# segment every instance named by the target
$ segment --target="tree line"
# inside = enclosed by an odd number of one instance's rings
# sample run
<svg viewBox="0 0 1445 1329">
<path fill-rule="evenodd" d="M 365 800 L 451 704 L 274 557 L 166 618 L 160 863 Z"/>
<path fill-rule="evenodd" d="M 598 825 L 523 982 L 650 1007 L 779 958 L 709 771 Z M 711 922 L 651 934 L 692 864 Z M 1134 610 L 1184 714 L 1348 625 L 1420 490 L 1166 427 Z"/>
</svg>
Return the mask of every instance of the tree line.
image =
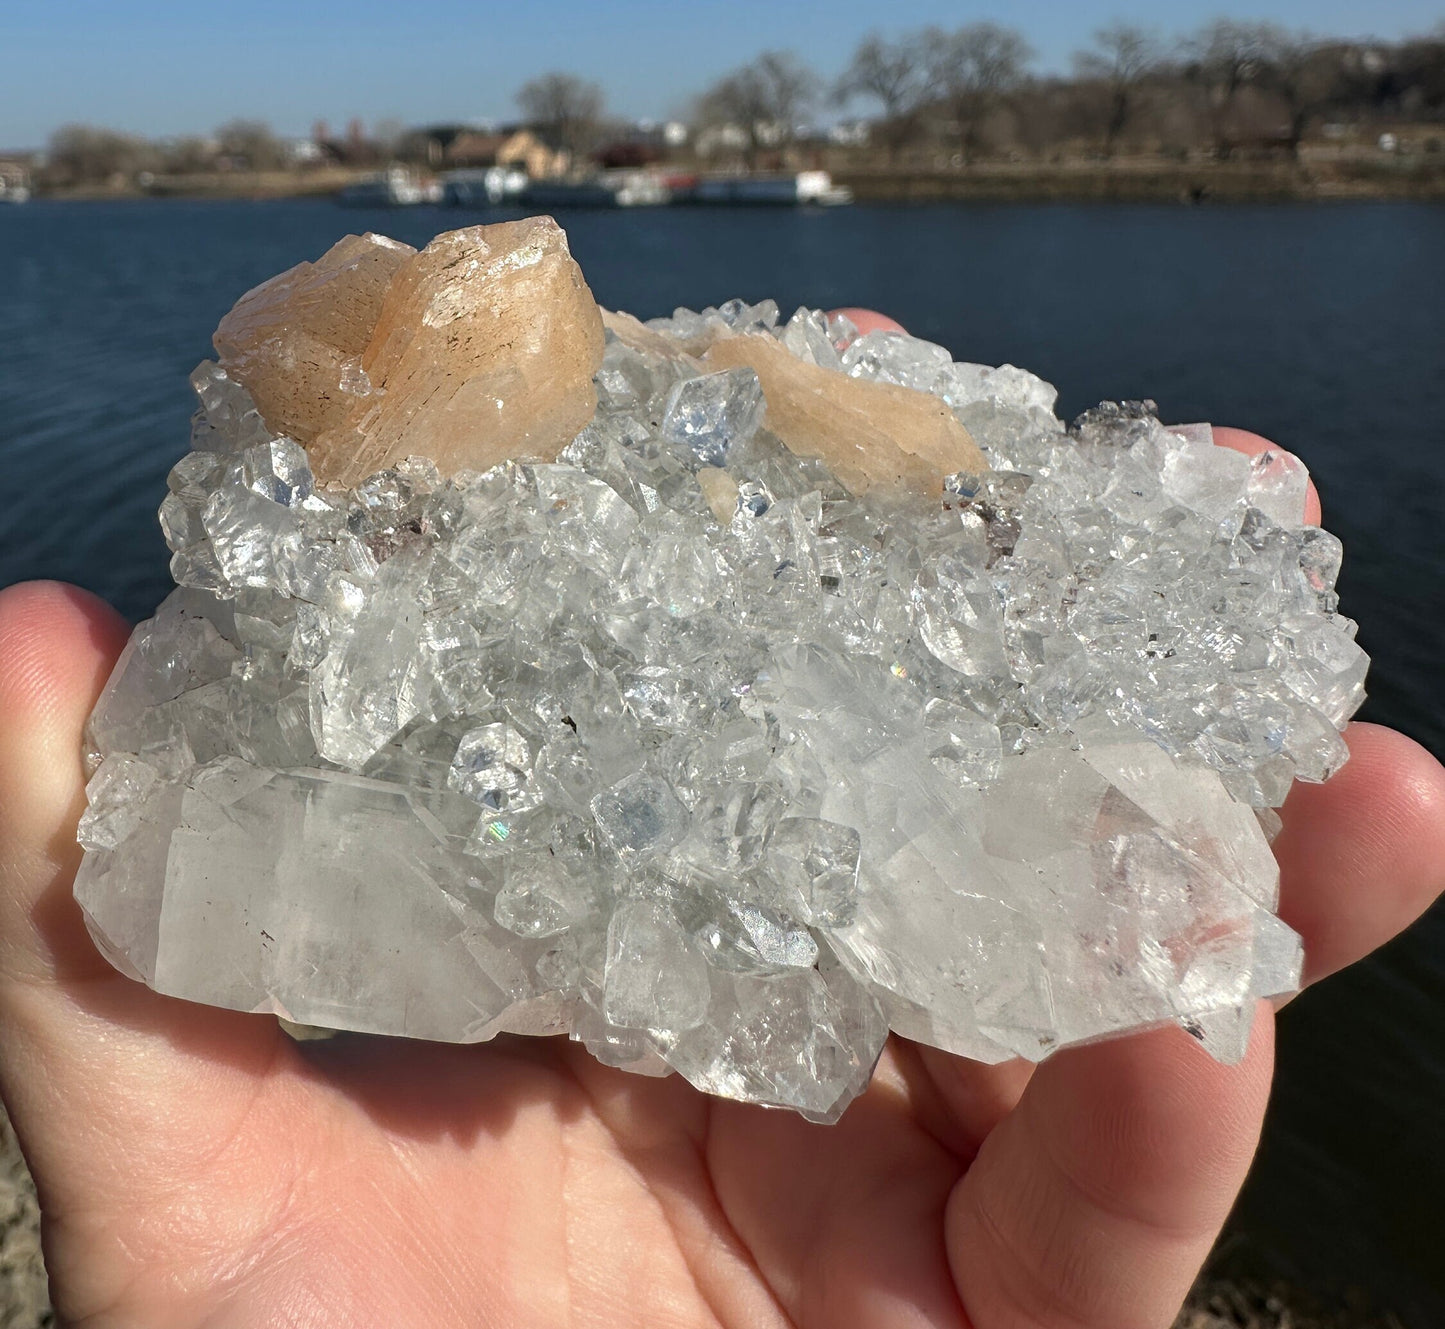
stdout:
<svg viewBox="0 0 1445 1329">
<path fill-rule="evenodd" d="M 870 119 L 870 143 L 892 161 L 920 146 L 952 145 L 956 165 L 1001 148 L 1040 156 L 1068 144 L 1111 156 L 1122 148 L 1206 149 L 1224 158 L 1244 146 L 1274 146 L 1297 156 L 1307 136 L 1326 122 L 1369 125 L 1389 121 L 1445 127 L 1445 23 L 1431 34 L 1395 43 L 1360 42 L 1296 32 L 1272 23 L 1220 18 L 1181 38 L 1167 39 L 1154 29 L 1118 21 L 1096 30 L 1088 47 L 1074 53 L 1070 76 L 1040 76 L 1034 72 L 1035 52 L 1021 31 L 992 21 L 864 37 L 841 76 L 827 83 L 786 52 L 769 52 L 720 80 L 698 100 L 694 119 L 702 124 L 725 122 L 748 127 L 753 148 L 760 133 L 776 140 L 825 106 L 865 109 Z"/>
<path fill-rule="evenodd" d="M 1425 149 L 1445 152 L 1445 29 L 1390 44 L 1315 36 L 1263 22 L 1221 18 L 1181 38 L 1120 21 L 1101 28 L 1073 58 L 1069 75 L 1040 74 L 1025 34 L 994 21 L 865 36 L 840 75 L 827 80 L 790 51 L 767 51 L 716 80 L 691 101 L 686 155 L 731 155 L 755 164 L 779 159 L 802 142 L 820 141 L 819 122 L 855 116 L 867 133 L 833 133 L 836 149 L 893 166 L 921 160 L 965 169 L 980 158 L 1002 154 L 1044 159 L 1077 152 L 1105 158 L 1131 152 L 1208 153 L 1220 158 L 1255 149 L 1297 155 L 1313 133 L 1404 124 L 1426 126 Z M 261 122 L 233 120 L 210 136 L 152 141 L 93 126 L 66 125 L 50 139 L 46 171 L 56 183 L 85 183 L 146 172 L 175 173 L 220 169 L 275 170 L 307 164 Z M 527 81 L 515 96 L 522 118 L 544 139 L 579 162 L 638 135 L 610 115 L 600 85 L 576 73 L 555 70 Z M 410 139 L 399 124 L 365 136 L 356 129 L 327 148 L 333 158 L 357 165 L 407 157 Z"/>
</svg>

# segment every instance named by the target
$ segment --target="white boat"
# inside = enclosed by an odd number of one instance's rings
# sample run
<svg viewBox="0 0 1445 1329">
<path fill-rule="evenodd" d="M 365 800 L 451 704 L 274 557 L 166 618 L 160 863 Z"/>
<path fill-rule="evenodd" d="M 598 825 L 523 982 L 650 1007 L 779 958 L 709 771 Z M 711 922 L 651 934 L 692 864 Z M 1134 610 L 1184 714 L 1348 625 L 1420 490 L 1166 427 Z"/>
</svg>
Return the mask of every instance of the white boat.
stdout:
<svg viewBox="0 0 1445 1329">
<path fill-rule="evenodd" d="M 437 203 L 442 201 L 442 186 L 435 182 L 423 183 L 412 171 L 400 166 L 393 166 L 386 170 L 364 178 L 344 188 L 338 196 L 338 201 L 345 206 L 368 207 L 414 206 L 425 203 Z"/>
<path fill-rule="evenodd" d="M 485 168 L 453 170 L 443 173 L 439 182 L 443 192 L 443 203 L 454 206 L 494 206 L 519 197 L 527 186 L 527 174 L 517 167 L 499 165 Z"/>
<path fill-rule="evenodd" d="M 8 163 L 0 163 L 0 204 L 19 204 L 27 202 L 31 197 L 28 172 L 22 167 Z"/>
<path fill-rule="evenodd" d="M 671 192 L 664 180 L 654 172 L 641 170 L 607 173 L 611 177 L 615 177 L 614 186 L 617 198 L 617 206 L 625 207 L 666 205 L 671 202 Z"/>
<path fill-rule="evenodd" d="M 574 180 L 540 180 L 530 182 L 521 196 L 527 205 L 547 208 L 572 206 L 606 208 L 652 206 L 664 205 L 672 201 L 671 191 L 661 176 L 652 171 L 624 169 L 604 172 Z"/>
<path fill-rule="evenodd" d="M 835 185 L 827 171 L 810 170 L 792 173 L 701 176 L 688 193 L 688 201 L 705 204 L 720 204 L 752 206 L 794 206 L 801 205 L 834 206 L 852 203 L 852 191 L 845 186 Z"/>
</svg>

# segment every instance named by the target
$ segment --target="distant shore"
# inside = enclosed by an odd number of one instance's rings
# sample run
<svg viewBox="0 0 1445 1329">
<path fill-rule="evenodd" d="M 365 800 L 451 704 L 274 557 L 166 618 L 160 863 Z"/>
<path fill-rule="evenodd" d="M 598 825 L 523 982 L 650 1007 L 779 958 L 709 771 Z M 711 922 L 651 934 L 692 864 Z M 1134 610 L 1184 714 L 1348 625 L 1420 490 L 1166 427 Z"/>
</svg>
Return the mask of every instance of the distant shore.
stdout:
<svg viewBox="0 0 1445 1329">
<path fill-rule="evenodd" d="M 216 199 L 270 199 L 330 196 L 365 177 L 371 172 L 337 168 L 310 171 L 214 172 L 180 175 L 158 175 L 143 184 L 130 181 L 114 185 L 90 184 L 36 189 L 36 198 L 75 201 L 98 201 L 141 198 Z"/>
<path fill-rule="evenodd" d="M 981 162 L 965 170 L 924 172 L 834 171 L 836 181 L 851 188 L 859 201 L 916 202 L 953 201 L 1080 201 L 1167 202 L 1318 201 L 1338 199 L 1445 199 L 1445 157 L 1331 163 L 1327 166 L 1276 161 L 1190 162 L 1144 159 L 1053 164 Z"/>
<path fill-rule="evenodd" d="M 1445 199 L 1445 154 L 1332 161 L 1178 161 L 1154 157 L 1067 161 L 1061 163 L 981 161 L 968 167 L 940 170 L 833 167 L 834 181 L 850 188 L 859 202 L 921 203 L 945 201 L 1094 201 L 1206 203 L 1211 202 L 1406 199 Z M 147 197 L 197 199 L 271 199 L 332 196 L 370 172 L 338 167 L 311 171 L 229 172 L 157 176 L 140 184 L 73 187 L 38 191 L 38 198 L 97 200 Z"/>
</svg>

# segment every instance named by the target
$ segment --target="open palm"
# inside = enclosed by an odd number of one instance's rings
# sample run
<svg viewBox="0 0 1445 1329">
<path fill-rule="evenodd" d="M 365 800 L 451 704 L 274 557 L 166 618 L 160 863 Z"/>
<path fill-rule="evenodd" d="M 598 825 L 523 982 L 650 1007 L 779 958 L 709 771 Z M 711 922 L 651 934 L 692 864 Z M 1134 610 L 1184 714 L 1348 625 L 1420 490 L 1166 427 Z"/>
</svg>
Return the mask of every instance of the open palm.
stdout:
<svg viewBox="0 0 1445 1329">
<path fill-rule="evenodd" d="M 82 787 L 80 729 L 126 632 L 116 615 L 81 591 L 42 583 L 0 593 L 0 1082 L 40 1190 L 53 1292 L 64 1322 L 98 1326 L 760 1326 L 1162 1329 L 1172 1318 L 1240 1186 L 1257 1138 L 1271 1071 L 1271 1022 L 1264 1010 L 1243 1065 L 1221 1068 L 1179 1031 L 1162 1031 L 1062 1053 L 1035 1071 L 1016 1063 L 990 1069 L 894 1039 L 869 1090 L 835 1127 L 703 1097 L 679 1079 L 651 1080 L 607 1070 L 564 1040 L 503 1039 L 483 1048 L 459 1048 L 355 1036 L 297 1046 L 270 1019 L 202 1008 L 160 997 L 113 972 L 90 944 L 71 894 Z M 1311 979 L 1363 956 L 1400 929 L 1435 896 L 1445 858 L 1445 772 L 1415 744 L 1385 729 L 1352 726 L 1352 761 L 1327 787 L 1298 786 L 1284 812 L 1282 913 L 1304 935 Z"/>
</svg>

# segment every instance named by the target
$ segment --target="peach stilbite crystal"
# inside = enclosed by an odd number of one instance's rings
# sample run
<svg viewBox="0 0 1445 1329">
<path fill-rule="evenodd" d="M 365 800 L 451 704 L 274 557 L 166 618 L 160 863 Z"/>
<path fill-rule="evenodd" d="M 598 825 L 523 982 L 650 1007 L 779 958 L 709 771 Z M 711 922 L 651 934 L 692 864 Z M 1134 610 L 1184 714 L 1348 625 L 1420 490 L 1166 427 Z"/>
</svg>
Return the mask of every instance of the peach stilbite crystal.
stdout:
<svg viewBox="0 0 1445 1329">
<path fill-rule="evenodd" d="M 771 336 L 750 334 L 717 339 L 702 357 L 708 371 L 748 366 L 758 374 L 767 404 L 766 425 L 796 456 L 819 458 L 852 493 L 861 494 L 874 487 L 905 487 L 933 493 L 941 491 L 944 477 L 959 471 L 979 473 L 990 469 L 980 450 L 946 403 L 938 397 L 894 384 L 862 380 L 802 361 Z"/>
<path fill-rule="evenodd" d="M 349 485 L 410 455 L 431 458 L 444 473 L 484 469 L 511 457 L 551 460 L 591 418 L 597 403 L 591 379 L 602 359 L 603 332 L 600 314 L 562 231 L 549 216 L 444 232 L 419 253 L 380 236 L 347 237 L 314 264 L 302 264 L 248 293 L 222 322 L 214 340 L 224 370 L 251 393 L 268 427 L 305 445 L 318 480 Z"/>
<path fill-rule="evenodd" d="M 766 426 L 795 456 L 819 458 L 852 493 L 860 495 L 877 486 L 939 492 L 945 476 L 961 471 L 979 473 L 989 470 L 987 459 L 945 402 L 933 395 L 894 384 L 857 378 L 804 361 L 790 352 L 774 337 L 758 334 L 727 335 L 714 331 L 691 338 L 666 335 L 623 312 L 603 311 L 604 324 L 620 341 L 639 353 L 683 360 L 701 373 L 746 367 L 757 372 L 766 403 Z"/>
<path fill-rule="evenodd" d="M 318 435 L 339 425 L 354 408 L 373 395 L 373 386 L 361 365 L 394 275 L 417 253 L 412 247 L 376 234 L 346 236 L 315 262 L 303 262 L 245 293 L 217 327 L 213 341 L 225 371 L 249 390 L 267 426 L 308 446 Z"/>
</svg>

